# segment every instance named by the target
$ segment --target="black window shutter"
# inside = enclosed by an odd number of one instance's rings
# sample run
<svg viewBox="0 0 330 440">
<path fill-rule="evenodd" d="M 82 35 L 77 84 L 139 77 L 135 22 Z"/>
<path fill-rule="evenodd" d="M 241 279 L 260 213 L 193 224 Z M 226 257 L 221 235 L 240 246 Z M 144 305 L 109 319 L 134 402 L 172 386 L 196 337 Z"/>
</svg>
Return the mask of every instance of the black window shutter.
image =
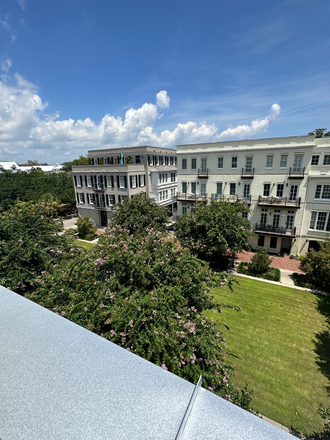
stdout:
<svg viewBox="0 0 330 440">
<path fill-rule="evenodd" d="M 117 174 L 117 187 L 120 188 L 119 177 Z"/>
<path fill-rule="evenodd" d="M 116 202 L 116 197 L 117 196 L 113 195 L 113 204 L 117 203 Z"/>
<path fill-rule="evenodd" d="M 115 177 L 111 176 L 111 182 L 113 188 L 114 186 L 114 178 Z"/>
<path fill-rule="evenodd" d="M 101 175 L 99 176 L 100 182 L 101 186 L 103 182 L 103 176 Z"/>
<path fill-rule="evenodd" d="M 83 202 L 84 204 L 85 202 L 85 197 L 83 193 L 82 192 Z"/>
<path fill-rule="evenodd" d="M 86 194 L 87 198 L 87 204 L 91 203 L 90 202 L 89 195 L 88 193 Z"/>
<path fill-rule="evenodd" d="M 85 177 L 85 185 L 87 188 L 87 177 L 85 174 L 84 179 Z"/>
<path fill-rule="evenodd" d="M 77 196 L 77 200 L 79 203 L 79 193 L 77 191 L 76 196 Z"/>
<path fill-rule="evenodd" d="M 104 178 L 104 186 L 107 187 L 107 179 L 105 175 Z"/>
<path fill-rule="evenodd" d="M 75 186 L 77 186 L 77 179 L 75 175 L 74 178 Z"/>
<path fill-rule="evenodd" d="M 125 185 L 124 185 L 126 189 L 127 187 L 127 176 L 124 176 Z"/>
<path fill-rule="evenodd" d="M 132 176 L 130 176 L 130 188 L 132 188 Z"/>
</svg>

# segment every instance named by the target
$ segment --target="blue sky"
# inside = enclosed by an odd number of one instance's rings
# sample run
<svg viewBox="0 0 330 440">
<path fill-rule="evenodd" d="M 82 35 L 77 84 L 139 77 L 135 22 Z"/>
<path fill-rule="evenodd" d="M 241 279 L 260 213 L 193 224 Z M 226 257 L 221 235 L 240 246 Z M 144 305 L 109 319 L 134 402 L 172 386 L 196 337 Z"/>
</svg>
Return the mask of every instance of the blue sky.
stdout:
<svg viewBox="0 0 330 440">
<path fill-rule="evenodd" d="M 68 0 L 45 1 L 37 0 L 3 0 L 0 4 L 0 160 L 13 160 L 19 162 L 34 158 L 51 163 L 67 161 L 87 153 L 88 149 L 146 144 L 173 148 L 176 144 L 234 139 L 303 135 L 317 127 L 330 127 L 330 0 L 279 0 L 275 2 L 255 0 L 208 1 L 156 1 Z"/>
</svg>

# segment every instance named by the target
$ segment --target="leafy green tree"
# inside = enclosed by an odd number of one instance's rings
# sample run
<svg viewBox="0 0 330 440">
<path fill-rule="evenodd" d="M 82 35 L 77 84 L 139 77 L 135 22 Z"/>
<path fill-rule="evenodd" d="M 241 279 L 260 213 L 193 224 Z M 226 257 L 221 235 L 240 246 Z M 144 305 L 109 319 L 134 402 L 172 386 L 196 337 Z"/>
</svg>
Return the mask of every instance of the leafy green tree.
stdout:
<svg viewBox="0 0 330 440">
<path fill-rule="evenodd" d="M 328 237 L 324 242 L 320 242 L 320 247 L 319 251 L 311 250 L 305 255 L 300 257 L 300 268 L 307 276 L 309 282 L 316 287 L 321 289 L 325 291 L 330 291 L 330 240 Z"/>
<path fill-rule="evenodd" d="M 79 155 L 79 159 L 76 159 L 70 162 L 63 162 L 63 170 L 67 172 L 72 171 L 72 166 L 83 165 L 92 165 L 92 161 L 91 158 L 87 157 L 81 155 L 80 157 Z"/>
<path fill-rule="evenodd" d="M 20 164 L 20 166 L 39 166 L 37 165 L 41 166 L 45 165 L 46 166 L 49 164 L 47 163 L 39 163 L 39 161 L 35 159 L 33 160 L 29 160 L 25 163 L 24 164 Z"/>
<path fill-rule="evenodd" d="M 63 230 L 62 221 L 56 218 L 56 211 L 53 207 L 23 202 L 17 202 L 14 206 L 0 216 L 0 283 L 14 291 L 23 294 L 28 290 L 33 288 L 35 278 L 46 268 L 51 260 L 55 264 L 62 252 L 66 250 L 69 245 L 69 240 L 65 237 L 57 234 Z"/>
<path fill-rule="evenodd" d="M 123 203 L 116 205 L 117 209 L 112 220 L 111 225 L 119 225 L 123 228 L 128 229 L 133 234 L 140 234 L 145 235 L 148 228 L 152 228 L 157 231 L 164 232 L 167 230 L 167 225 L 169 213 L 167 209 L 158 205 L 153 198 L 149 198 L 145 193 L 141 193 L 133 197 L 133 199 L 126 198 Z"/>
<path fill-rule="evenodd" d="M 310 135 L 315 135 L 316 139 L 317 138 L 327 137 L 330 136 L 330 131 L 326 132 L 327 129 L 325 128 L 318 128 L 313 131 L 308 133 Z"/>
<path fill-rule="evenodd" d="M 207 201 L 197 202 L 192 213 L 182 216 L 176 224 L 177 236 L 183 246 L 189 248 L 192 253 L 202 259 L 213 261 L 217 258 L 226 255 L 230 255 L 233 259 L 237 252 L 241 251 L 248 246 L 248 239 L 252 236 L 251 225 L 249 221 L 242 217 L 242 212 L 249 212 L 247 206 L 239 199 L 233 202 L 223 201 L 216 201 L 212 199 L 209 204 Z"/>
<path fill-rule="evenodd" d="M 178 375 L 195 383 L 202 373 L 204 386 L 233 402 L 246 407 L 250 401 L 249 394 L 236 389 L 227 377 L 232 367 L 224 361 L 223 356 L 226 349 L 221 331 L 213 321 L 207 319 L 201 311 L 207 308 L 218 307 L 209 293 L 211 285 L 225 285 L 229 280 L 210 271 L 207 264 L 190 255 L 189 251 L 184 249 L 159 232 L 149 229 L 145 235 L 132 236 L 131 233 L 117 225 L 109 230 L 106 235 L 101 236 L 96 250 L 89 253 L 73 248 L 66 255 L 62 255 L 62 263 L 56 267 L 50 265 L 48 270 L 38 279 L 37 288 L 28 297 L 55 312 Z"/>
<path fill-rule="evenodd" d="M 78 236 L 80 239 L 93 240 L 95 237 L 95 233 L 97 229 L 94 224 L 94 223 L 90 217 L 87 217 L 79 216 L 77 220 Z"/>
</svg>

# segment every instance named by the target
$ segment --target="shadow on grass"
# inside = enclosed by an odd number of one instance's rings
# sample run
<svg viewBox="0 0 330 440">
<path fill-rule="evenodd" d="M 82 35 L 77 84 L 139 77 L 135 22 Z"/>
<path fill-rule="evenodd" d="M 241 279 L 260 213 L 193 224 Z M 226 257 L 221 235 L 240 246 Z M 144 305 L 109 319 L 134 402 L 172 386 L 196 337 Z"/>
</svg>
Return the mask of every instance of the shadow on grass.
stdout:
<svg viewBox="0 0 330 440">
<path fill-rule="evenodd" d="M 325 330 L 319 333 L 315 334 L 315 352 L 318 356 L 317 363 L 322 374 L 330 380 L 330 295 L 317 295 L 318 303 L 318 309 L 320 313 L 326 317 L 327 322 Z M 327 387 L 327 391 L 330 396 L 330 387 Z"/>
</svg>

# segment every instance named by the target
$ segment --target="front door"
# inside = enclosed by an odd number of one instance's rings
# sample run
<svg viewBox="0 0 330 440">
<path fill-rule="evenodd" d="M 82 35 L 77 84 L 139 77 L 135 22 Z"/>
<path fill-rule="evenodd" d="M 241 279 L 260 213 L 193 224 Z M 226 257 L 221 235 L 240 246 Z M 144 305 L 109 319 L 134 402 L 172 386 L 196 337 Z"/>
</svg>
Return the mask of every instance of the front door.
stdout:
<svg viewBox="0 0 330 440">
<path fill-rule="evenodd" d="M 100 211 L 101 215 L 101 225 L 104 226 L 108 226 L 107 217 L 107 212 L 105 211 Z"/>
</svg>

